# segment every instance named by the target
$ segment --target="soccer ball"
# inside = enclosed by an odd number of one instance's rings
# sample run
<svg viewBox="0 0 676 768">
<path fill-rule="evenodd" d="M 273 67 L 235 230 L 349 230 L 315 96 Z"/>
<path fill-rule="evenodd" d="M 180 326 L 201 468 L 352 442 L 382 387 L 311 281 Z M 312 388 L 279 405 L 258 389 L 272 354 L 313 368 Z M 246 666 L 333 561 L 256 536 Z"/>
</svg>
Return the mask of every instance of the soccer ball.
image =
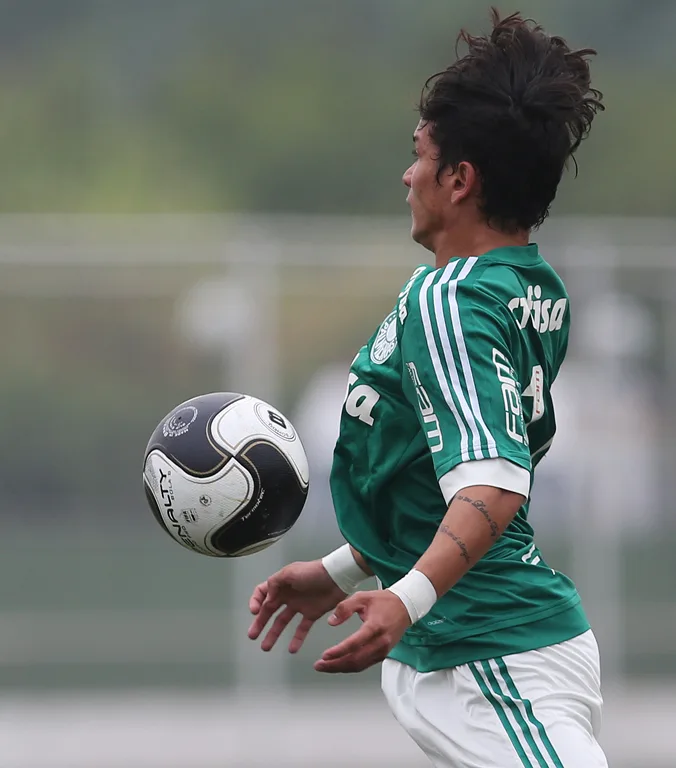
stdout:
<svg viewBox="0 0 676 768">
<path fill-rule="evenodd" d="M 252 554 L 267 548 L 280 539 L 296 523 L 305 503 L 309 485 L 309 469 L 306 455 L 298 434 L 288 419 L 275 408 L 252 396 L 233 393 L 212 393 L 196 397 L 178 405 L 160 423 L 152 434 L 145 453 L 143 479 L 147 500 L 158 523 L 180 544 L 198 553 L 215 557 L 234 557 Z"/>
</svg>

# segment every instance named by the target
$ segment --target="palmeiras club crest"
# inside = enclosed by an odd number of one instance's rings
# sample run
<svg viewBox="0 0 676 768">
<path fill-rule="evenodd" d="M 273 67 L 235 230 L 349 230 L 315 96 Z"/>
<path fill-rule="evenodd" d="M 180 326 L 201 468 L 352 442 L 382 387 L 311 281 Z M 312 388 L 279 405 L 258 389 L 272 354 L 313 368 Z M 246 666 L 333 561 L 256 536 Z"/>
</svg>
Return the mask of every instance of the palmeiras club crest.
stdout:
<svg viewBox="0 0 676 768">
<path fill-rule="evenodd" d="M 397 337 L 396 312 L 392 312 L 382 323 L 371 348 L 370 357 L 371 361 L 376 364 L 382 364 L 388 360 L 395 350 L 397 346 Z"/>
</svg>

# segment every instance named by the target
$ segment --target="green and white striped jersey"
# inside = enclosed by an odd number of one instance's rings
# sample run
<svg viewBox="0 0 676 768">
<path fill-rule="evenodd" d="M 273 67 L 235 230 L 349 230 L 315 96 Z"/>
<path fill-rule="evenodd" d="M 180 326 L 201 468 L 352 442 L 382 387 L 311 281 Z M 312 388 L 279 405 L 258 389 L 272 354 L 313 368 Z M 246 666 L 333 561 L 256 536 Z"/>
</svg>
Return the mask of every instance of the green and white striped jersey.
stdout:
<svg viewBox="0 0 676 768">
<path fill-rule="evenodd" d="M 497 249 L 477 257 L 453 260 L 444 268 L 418 267 L 400 294 L 396 305 L 352 363 L 330 483 L 338 522 L 346 539 L 362 554 L 384 587 L 392 584 L 410 570 L 429 545 L 455 492 L 470 485 L 493 485 L 529 495 L 534 468 L 550 447 L 556 428 L 550 389 L 566 353 L 569 325 L 569 303 L 563 283 L 534 245 Z M 572 581 L 546 564 L 534 541 L 526 502 L 506 532 L 427 616 L 410 629 L 391 655 L 423 672 L 528 650 L 570 639 L 589 628 Z"/>
</svg>

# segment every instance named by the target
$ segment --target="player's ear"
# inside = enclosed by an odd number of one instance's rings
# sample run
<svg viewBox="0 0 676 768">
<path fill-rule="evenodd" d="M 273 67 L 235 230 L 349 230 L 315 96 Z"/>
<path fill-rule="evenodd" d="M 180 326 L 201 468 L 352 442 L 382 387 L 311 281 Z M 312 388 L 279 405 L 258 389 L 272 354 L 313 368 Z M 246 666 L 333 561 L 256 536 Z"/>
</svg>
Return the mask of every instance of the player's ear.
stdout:
<svg viewBox="0 0 676 768">
<path fill-rule="evenodd" d="M 461 161 L 449 178 L 451 195 L 451 203 L 456 204 L 461 202 L 472 194 L 479 183 L 479 178 L 475 168 L 471 163 L 465 161 Z"/>
</svg>

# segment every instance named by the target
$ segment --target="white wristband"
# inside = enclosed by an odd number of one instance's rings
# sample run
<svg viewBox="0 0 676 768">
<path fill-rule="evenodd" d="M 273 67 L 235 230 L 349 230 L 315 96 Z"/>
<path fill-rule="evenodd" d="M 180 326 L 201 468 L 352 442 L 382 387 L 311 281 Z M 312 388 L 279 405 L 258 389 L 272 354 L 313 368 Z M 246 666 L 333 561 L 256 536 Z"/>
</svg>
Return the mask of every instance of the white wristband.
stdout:
<svg viewBox="0 0 676 768">
<path fill-rule="evenodd" d="M 322 564 L 330 576 L 341 590 L 347 594 L 351 594 L 361 582 L 369 578 L 369 574 L 365 573 L 355 559 L 349 544 L 345 544 L 327 555 L 321 560 Z"/>
<path fill-rule="evenodd" d="M 428 613 L 437 601 L 438 597 L 435 588 L 427 576 L 420 571 L 413 569 L 404 577 L 388 588 L 401 599 L 407 609 L 412 624 L 414 624 Z"/>
</svg>

